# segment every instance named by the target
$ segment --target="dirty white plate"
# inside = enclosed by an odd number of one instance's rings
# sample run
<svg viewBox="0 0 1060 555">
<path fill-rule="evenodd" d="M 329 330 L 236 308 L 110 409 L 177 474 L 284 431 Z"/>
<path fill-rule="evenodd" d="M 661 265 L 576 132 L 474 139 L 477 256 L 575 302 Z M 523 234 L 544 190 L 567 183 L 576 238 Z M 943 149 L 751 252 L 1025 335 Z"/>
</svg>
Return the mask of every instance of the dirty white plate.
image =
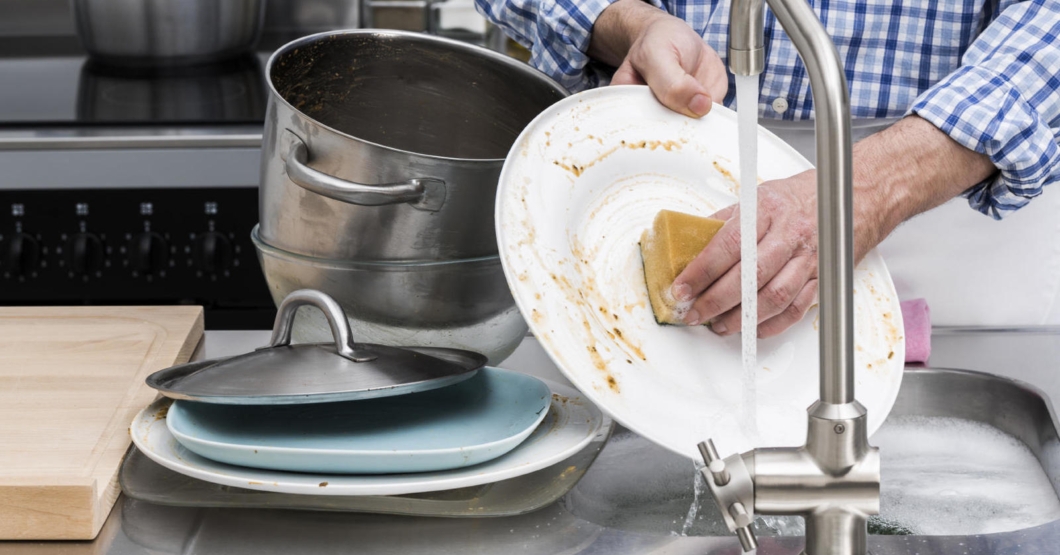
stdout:
<svg viewBox="0 0 1060 555">
<path fill-rule="evenodd" d="M 300 473 L 258 469 L 231 465 L 207 459 L 183 447 L 169 431 L 166 419 L 171 400 L 163 398 L 142 410 L 135 418 L 130 429 L 133 441 L 142 452 L 157 463 L 176 472 L 209 482 L 248 489 L 308 495 L 397 495 L 428 492 L 475 486 L 525 475 L 569 458 L 590 443 L 604 424 L 604 415 L 576 391 L 568 387 L 543 380 L 549 386 L 552 396 L 548 412 L 541 424 L 519 445 L 504 455 L 478 465 L 443 471 L 402 474 L 366 475 Z"/>
<path fill-rule="evenodd" d="M 778 337 L 758 341 L 756 428 L 744 416 L 740 336 L 719 337 L 704 327 L 661 326 L 655 323 L 648 300 L 638 242 L 661 208 L 706 216 L 737 201 L 738 147 L 736 113 L 716 104 L 709 115 L 697 121 L 671 112 L 657 102 L 646 87 L 628 86 L 597 89 L 574 95 L 550 107 L 526 128 L 507 157 L 500 179 L 496 215 L 500 255 L 510 287 L 533 332 L 564 374 L 591 400 L 628 428 L 678 453 L 698 459 L 697 443 L 711 437 L 725 454 L 757 447 L 801 445 L 806 435 L 806 410 L 818 397 L 818 339 L 816 306 L 800 323 Z M 874 250 L 855 270 L 856 397 L 867 408 L 870 434 L 881 425 L 897 397 L 904 364 L 903 323 L 892 280 L 881 257 Z M 810 163 L 768 131 L 759 130 L 759 180 L 787 177 L 812 167 Z"/>
</svg>

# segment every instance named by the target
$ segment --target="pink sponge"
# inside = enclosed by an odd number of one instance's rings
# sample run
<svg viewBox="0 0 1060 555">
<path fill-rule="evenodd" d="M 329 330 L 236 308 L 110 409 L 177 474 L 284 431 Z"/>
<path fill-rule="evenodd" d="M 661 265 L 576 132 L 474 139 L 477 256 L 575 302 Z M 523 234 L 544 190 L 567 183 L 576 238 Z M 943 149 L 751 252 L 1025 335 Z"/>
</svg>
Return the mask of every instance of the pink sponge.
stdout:
<svg viewBox="0 0 1060 555">
<path fill-rule="evenodd" d="M 920 298 L 904 301 L 900 303 L 904 324 L 906 348 L 905 362 L 926 362 L 930 356 L 931 348 L 931 333 L 930 310 L 925 299 Z"/>
</svg>

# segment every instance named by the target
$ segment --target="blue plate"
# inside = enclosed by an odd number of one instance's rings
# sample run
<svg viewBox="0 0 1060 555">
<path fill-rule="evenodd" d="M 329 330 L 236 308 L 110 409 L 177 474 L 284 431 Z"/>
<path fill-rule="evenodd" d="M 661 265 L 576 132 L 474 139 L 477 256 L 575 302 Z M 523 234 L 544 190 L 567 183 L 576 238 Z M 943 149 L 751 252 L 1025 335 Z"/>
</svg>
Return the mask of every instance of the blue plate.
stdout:
<svg viewBox="0 0 1060 555">
<path fill-rule="evenodd" d="M 166 418 L 168 428 L 183 447 L 210 460 L 246 467 L 316 473 L 379 474 L 439 471 L 474 465 L 499 457 L 520 444 L 544 419 L 552 396 L 548 387 L 535 377 L 501 369 L 483 368 L 476 376 L 451 386 L 423 392 L 378 399 L 306 405 L 233 406 L 175 400 Z"/>
</svg>

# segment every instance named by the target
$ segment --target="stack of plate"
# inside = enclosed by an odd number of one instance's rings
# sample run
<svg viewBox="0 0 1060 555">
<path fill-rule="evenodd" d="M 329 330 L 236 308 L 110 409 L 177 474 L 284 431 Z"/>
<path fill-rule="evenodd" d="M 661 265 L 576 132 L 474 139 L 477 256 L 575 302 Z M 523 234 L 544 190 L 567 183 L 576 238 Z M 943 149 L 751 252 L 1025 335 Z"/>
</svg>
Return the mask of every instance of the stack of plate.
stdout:
<svg viewBox="0 0 1060 555">
<path fill-rule="evenodd" d="M 243 488 L 312 495 L 392 495 L 427 492 L 480 485 L 525 475 L 569 458 L 587 446 L 605 425 L 601 412 L 572 389 L 512 371 L 485 367 L 485 356 L 449 349 L 408 349 L 353 343 L 342 309 L 332 299 L 316 291 L 299 291 L 289 296 L 281 306 L 271 346 L 232 359 L 199 362 L 163 370 L 151 376 L 147 382 L 166 396 L 140 412 L 130 429 L 135 443 L 143 453 L 169 470 L 214 483 Z M 323 309 L 335 333 L 335 344 L 289 344 L 294 311 L 304 304 Z"/>
</svg>

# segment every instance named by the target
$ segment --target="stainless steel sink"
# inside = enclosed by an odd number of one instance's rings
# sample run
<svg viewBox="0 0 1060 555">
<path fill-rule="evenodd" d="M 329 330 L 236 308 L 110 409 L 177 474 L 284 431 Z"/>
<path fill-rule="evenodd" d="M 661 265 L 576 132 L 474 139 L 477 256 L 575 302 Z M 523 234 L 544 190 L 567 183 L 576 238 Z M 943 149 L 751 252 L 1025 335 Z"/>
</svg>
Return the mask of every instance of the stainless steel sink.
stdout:
<svg viewBox="0 0 1060 555">
<path fill-rule="evenodd" d="M 896 404 L 884 425 L 871 440 L 882 449 L 881 518 L 870 521 L 870 534 L 906 534 L 905 538 L 873 537 L 870 542 L 873 554 L 909 552 L 934 553 L 931 549 L 916 546 L 949 542 L 956 537 L 954 553 L 973 553 L 976 545 L 1022 545 L 1019 553 L 1035 553 L 1026 549 L 1038 533 L 1055 538 L 1060 528 L 1060 453 L 1055 416 L 1043 393 L 1009 379 L 972 371 L 933 369 L 908 369 Z M 725 536 L 730 534 L 692 463 L 624 430 L 617 432 L 591 469 L 564 500 L 564 507 L 574 516 L 608 528 L 658 536 Z M 759 536 L 801 535 L 805 528 L 797 517 L 772 517 L 756 521 Z M 758 553 L 767 553 L 795 538 L 776 538 L 772 547 L 767 539 Z M 1046 553 L 1060 553 L 1060 545 L 1054 543 Z"/>
</svg>

